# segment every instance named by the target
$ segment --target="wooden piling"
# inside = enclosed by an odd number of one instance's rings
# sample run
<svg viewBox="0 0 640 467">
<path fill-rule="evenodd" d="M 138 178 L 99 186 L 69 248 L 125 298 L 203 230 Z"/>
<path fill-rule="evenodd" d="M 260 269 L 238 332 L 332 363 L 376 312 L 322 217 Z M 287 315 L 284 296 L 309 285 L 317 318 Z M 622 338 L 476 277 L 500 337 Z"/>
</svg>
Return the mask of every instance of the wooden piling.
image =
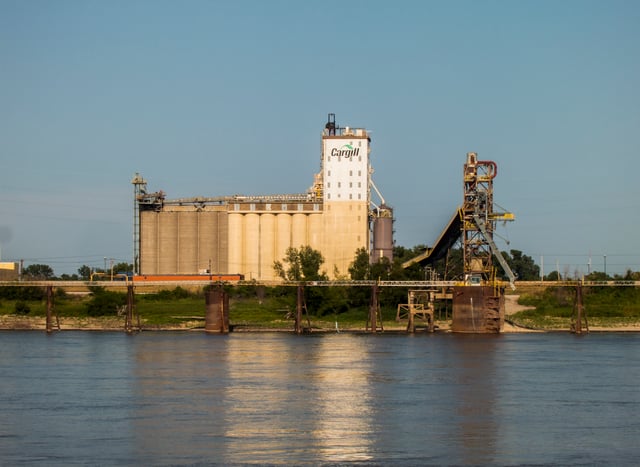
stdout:
<svg viewBox="0 0 640 467">
<path fill-rule="evenodd" d="M 379 301 L 379 287 L 377 283 L 372 286 L 370 305 L 369 313 L 367 321 L 366 330 L 373 333 L 377 332 L 378 330 L 383 331 L 383 327 L 382 322 Z"/>
<path fill-rule="evenodd" d="M 589 332 L 588 328 L 588 324 L 584 310 L 583 299 L 583 291 L 582 284 L 578 283 L 576 287 L 576 294 L 574 308 L 574 321 L 571 326 L 571 331 L 577 334 L 583 334 L 583 320 L 584 322 L 584 332 Z"/>
<path fill-rule="evenodd" d="M 302 334 L 303 330 L 302 319 L 302 313 L 304 302 L 304 288 L 302 285 L 298 285 L 297 288 L 296 311 L 295 320 L 295 330 L 296 334 Z"/>
<path fill-rule="evenodd" d="M 127 300 L 125 322 L 125 332 L 130 333 L 134 332 L 133 320 L 134 300 L 134 287 L 132 283 L 127 286 Z M 139 315 L 138 317 L 138 331 L 140 328 Z"/>
<path fill-rule="evenodd" d="M 53 287 L 50 285 L 46 287 L 46 296 L 47 300 L 46 315 L 46 332 L 50 334 L 53 330 L 52 322 L 53 302 Z"/>
</svg>

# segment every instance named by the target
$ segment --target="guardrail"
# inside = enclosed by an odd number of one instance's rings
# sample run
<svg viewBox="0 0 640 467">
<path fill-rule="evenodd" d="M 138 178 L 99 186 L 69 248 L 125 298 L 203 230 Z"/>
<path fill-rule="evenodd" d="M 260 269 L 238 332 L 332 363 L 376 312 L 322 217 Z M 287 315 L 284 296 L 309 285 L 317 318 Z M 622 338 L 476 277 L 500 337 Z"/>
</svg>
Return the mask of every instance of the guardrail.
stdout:
<svg viewBox="0 0 640 467">
<path fill-rule="evenodd" d="M 466 285 L 459 281 L 375 281 L 371 280 L 351 281 L 235 281 L 231 282 L 217 281 L 147 281 L 141 282 L 123 281 L 66 281 L 49 280 L 45 281 L 0 281 L 0 287 L 14 287 L 19 286 L 72 288 L 77 287 L 97 287 L 124 288 L 133 284 L 136 288 L 166 286 L 203 286 L 220 284 L 242 286 L 265 286 L 269 287 L 282 286 L 296 286 L 345 287 L 371 287 L 376 285 L 380 287 L 444 288 Z M 640 287 L 640 281 L 624 280 L 613 280 L 609 281 L 516 281 L 516 287 L 575 287 L 579 285 L 586 287 Z M 499 282 L 495 284 L 485 284 L 507 286 L 509 282 Z"/>
</svg>

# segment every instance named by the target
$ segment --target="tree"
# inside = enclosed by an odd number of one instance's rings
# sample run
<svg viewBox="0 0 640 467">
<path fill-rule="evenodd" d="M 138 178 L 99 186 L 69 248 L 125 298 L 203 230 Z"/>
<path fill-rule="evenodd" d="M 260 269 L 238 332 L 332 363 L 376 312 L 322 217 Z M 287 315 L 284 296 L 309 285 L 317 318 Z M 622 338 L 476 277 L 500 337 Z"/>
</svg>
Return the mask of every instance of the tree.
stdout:
<svg viewBox="0 0 640 467">
<path fill-rule="evenodd" d="M 328 280 L 325 272 L 320 273 L 320 268 L 324 262 L 324 259 L 319 251 L 313 249 L 309 246 L 302 246 L 298 249 L 291 247 L 286 250 L 285 256 L 282 261 L 274 261 L 274 270 L 278 276 L 285 280 L 294 281 L 309 281 Z"/>
<path fill-rule="evenodd" d="M 86 281 L 90 280 L 91 273 L 92 271 L 90 267 L 86 265 L 82 265 L 78 270 L 78 274 L 81 279 Z"/>
<path fill-rule="evenodd" d="M 502 254 L 512 271 L 518 280 L 529 281 L 534 281 L 539 279 L 540 275 L 540 270 L 539 266 L 535 264 L 534 260 L 529 256 L 523 254 L 522 251 L 512 249 L 509 254 L 503 251 Z M 504 275 L 504 271 L 496 260 L 496 265 L 499 271 Z"/>
<path fill-rule="evenodd" d="M 555 281 L 562 280 L 561 274 L 558 271 L 554 270 L 544 277 L 544 280 L 549 281 Z"/>
<path fill-rule="evenodd" d="M 54 277 L 54 272 L 52 268 L 48 265 L 44 264 L 32 264 L 23 269 L 23 276 L 28 279 L 33 280 L 48 280 Z"/>
<path fill-rule="evenodd" d="M 64 273 L 60 275 L 60 279 L 64 281 L 76 281 L 79 279 L 77 274 L 73 274 L 71 275 Z"/>
<path fill-rule="evenodd" d="M 114 264 L 112 268 L 114 274 L 121 273 L 125 273 L 132 272 L 133 270 L 133 265 L 129 263 L 125 262 L 120 262 L 115 264 Z"/>
<path fill-rule="evenodd" d="M 590 281 L 607 281 L 611 279 L 606 273 L 598 271 L 594 271 L 589 274 L 585 275 L 584 279 Z"/>
<path fill-rule="evenodd" d="M 389 280 L 391 279 L 390 275 L 392 270 L 392 264 L 387 257 L 382 256 L 376 263 L 371 264 L 369 278 L 373 280 Z"/>
<path fill-rule="evenodd" d="M 370 276 L 370 260 L 369 254 L 366 249 L 363 247 L 356 250 L 356 254 L 354 260 L 351 264 L 348 269 L 351 280 L 368 280 Z"/>
</svg>

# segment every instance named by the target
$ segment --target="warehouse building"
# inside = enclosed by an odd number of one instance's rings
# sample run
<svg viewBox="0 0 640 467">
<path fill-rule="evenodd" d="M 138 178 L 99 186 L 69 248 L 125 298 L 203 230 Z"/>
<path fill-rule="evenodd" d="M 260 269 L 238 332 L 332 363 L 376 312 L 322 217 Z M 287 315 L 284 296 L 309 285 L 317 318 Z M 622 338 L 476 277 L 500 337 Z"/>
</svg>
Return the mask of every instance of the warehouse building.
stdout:
<svg viewBox="0 0 640 467">
<path fill-rule="evenodd" d="M 306 193 L 285 195 L 197 197 L 168 200 L 163 191 L 147 193 L 147 182 L 139 175 L 134 176 L 134 270 L 137 275 L 206 274 L 241 274 L 248 280 L 276 280 L 273 262 L 282 260 L 288 247 L 308 246 L 321 252 L 325 261 L 322 268 L 332 279 L 347 275 L 358 249 L 365 248 L 374 262 L 383 256 L 391 260 L 393 244 L 393 210 L 388 206 L 373 183 L 370 159 L 370 136 L 366 129 L 337 126 L 334 114 L 330 114 L 322 133 L 321 167 Z M 372 201 L 372 189 L 376 194 L 377 203 Z"/>
</svg>

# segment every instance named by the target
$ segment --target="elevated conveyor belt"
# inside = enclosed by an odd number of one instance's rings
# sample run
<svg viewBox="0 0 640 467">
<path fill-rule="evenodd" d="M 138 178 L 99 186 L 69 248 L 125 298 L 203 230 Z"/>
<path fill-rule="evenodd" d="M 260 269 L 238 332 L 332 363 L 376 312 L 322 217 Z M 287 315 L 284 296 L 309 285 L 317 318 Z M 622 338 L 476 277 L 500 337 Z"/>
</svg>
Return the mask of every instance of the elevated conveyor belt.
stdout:
<svg viewBox="0 0 640 467">
<path fill-rule="evenodd" d="M 462 223 L 462 214 L 458 208 L 446 226 L 443 230 L 433 246 L 429 248 L 423 253 L 409 260 L 402 264 L 403 268 L 407 268 L 417 263 L 423 266 L 430 264 L 444 257 L 449 249 L 454 245 L 461 235 Z"/>
</svg>

